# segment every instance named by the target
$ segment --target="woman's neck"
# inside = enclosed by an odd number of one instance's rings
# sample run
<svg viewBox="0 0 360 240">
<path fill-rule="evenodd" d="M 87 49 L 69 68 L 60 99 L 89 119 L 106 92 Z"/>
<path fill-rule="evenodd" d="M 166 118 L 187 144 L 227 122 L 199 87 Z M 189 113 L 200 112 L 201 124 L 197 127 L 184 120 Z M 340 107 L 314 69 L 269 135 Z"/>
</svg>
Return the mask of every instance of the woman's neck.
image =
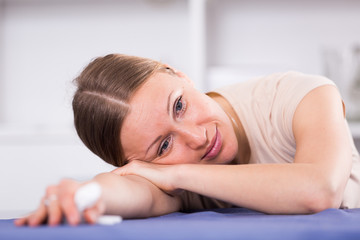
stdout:
<svg viewBox="0 0 360 240">
<path fill-rule="evenodd" d="M 232 163 L 235 164 L 245 164 L 249 163 L 251 152 L 248 140 L 244 129 L 242 124 L 235 111 L 228 101 L 222 96 L 220 94 L 213 92 L 209 92 L 211 93 L 207 93 L 207 95 L 217 102 L 221 107 L 227 115 L 231 121 L 234 130 L 238 143 L 238 151 L 236 157 Z"/>
</svg>

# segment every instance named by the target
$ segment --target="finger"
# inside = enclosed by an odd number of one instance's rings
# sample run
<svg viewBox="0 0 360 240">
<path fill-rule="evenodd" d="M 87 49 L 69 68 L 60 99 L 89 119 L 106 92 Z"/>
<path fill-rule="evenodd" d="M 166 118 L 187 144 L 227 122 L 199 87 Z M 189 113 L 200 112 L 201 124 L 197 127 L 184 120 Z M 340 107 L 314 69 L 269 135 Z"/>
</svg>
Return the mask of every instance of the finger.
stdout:
<svg viewBox="0 0 360 240">
<path fill-rule="evenodd" d="M 61 222 L 62 218 L 62 214 L 58 199 L 52 199 L 54 200 L 50 200 L 50 201 L 47 207 L 48 207 L 47 212 L 48 210 L 48 225 L 52 226 L 56 226 L 57 225 Z M 53 194 L 52 196 L 54 196 Z"/>
<path fill-rule="evenodd" d="M 105 206 L 103 202 L 102 201 L 98 201 L 96 205 L 92 207 L 85 210 L 84 210 L 83 214 L 85 221 L 91 224 L 95 224 L 96 223 L 98 218 L 105 212 Z"/>
<path fill-rule="evenodd" d="M 47 210 L 45 205 L 44 204 L 44 200 L 43 198 L 40 204 L 40 205 L 36 211 L 29 216 L 27 220 L 27 224 L 30 226 L 36 226 L 42 224 L 45 220 L 47 216 Z"/>
<path fill-rule="evenodd" d="M 75 206 L 73 202 L 73 197 L 71 196 L 64 196 L 61 201 L 61 208 L 67 220 L 70 225 L 76 225 L 80 223 L 80 214 Z"/>
<path fill-rule="evenodd" d="M 60 207 L 70 225 L 76 225 L 80 223 L 80 213 L 79 213 L 74 201 L 74 195 L 76 190 L 78 189 L 79 185 L 78 183 L 72 180 L 71 180 L 66 179 L 61 181 L 59 185 L 59 197 Z"/>
<path fill-rule="evenodd" d="M 26 224 L 28 220 L 28 216 L 20 218 L 14 220 L 14 224 L 17 226 L 22 226 Z"/>
<path fill-rule="evenodd" d="M 62 215 L 61 210 L 58 199 L 58 186 L 54 185 L 52 185 L 46 188 L 46 196 L 44 202 L 47 208 L 48 219 L 47 220 L 48 225 L 53 226 L 58 225 L 61 221 Z"/>
<path fill-rule="evenodd" d="M 53 226 L 55 226 L 61 223 L 62 219 L 62 214 L 60 206 L 58 203 L 54 203 L 50 205 L 48 210 L 49 212 L 48 221 L 48 225 Z"/>
<path fill-rule="evenodd" d="M 85 210 L 84 211 L 83 216 L 86 222 L 91 224 L 95 224 L 97 220 L 100 215 L 97 209 L 87 209 Z"/>
</svg>

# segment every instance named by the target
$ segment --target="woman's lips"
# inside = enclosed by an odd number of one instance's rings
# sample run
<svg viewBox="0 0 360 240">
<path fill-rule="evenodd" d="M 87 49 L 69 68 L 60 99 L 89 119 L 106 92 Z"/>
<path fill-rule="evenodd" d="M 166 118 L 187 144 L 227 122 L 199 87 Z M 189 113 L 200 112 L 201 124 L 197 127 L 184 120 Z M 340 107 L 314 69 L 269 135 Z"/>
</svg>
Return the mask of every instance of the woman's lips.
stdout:
<svg viewBox="0 0 360 240">
<path fill-rule="evenodd" d="M 212 140 L 211 143 L 207 149 L 206 153 L 205 154 L 202 158 L 202 159 L 207 158 L 207 159 L 211 159 L 215 157 L 219 154 L 222 144 L 220 132 L 219 132 L 216 127 L 215 135 Z"/>
</svg>

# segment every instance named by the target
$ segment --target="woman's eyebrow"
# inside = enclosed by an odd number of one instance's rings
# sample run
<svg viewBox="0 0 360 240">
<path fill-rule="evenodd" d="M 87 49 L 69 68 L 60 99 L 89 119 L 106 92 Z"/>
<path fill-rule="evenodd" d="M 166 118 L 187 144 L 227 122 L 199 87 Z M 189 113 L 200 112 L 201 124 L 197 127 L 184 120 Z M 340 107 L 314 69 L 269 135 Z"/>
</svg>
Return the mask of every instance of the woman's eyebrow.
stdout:
<svg viewBox="0 0 360 240">
<path fill-rule="evenodd" d="M 167 112 L 170 117 L 170 103 L 171 97 L 174 91 L 175 90 L 172 90 L 169 95 L 167 101 Z"/>
<path fill-rule="evenodd" d="M 170 117 L 170 103 L 171 97 L 174 91 L 175 90 L 172 90 L 169 95 L 167 99 L 167 113 Z M 146 151 L 146 155 L 145 153 L 146 156 L 149 150 L 150 150 L 152 146 L 156 144 L 156 142 L 158 142 L 162 137 L 162 135 L 161 135 L 157 137 L 149 146 Z"/>
</svg>

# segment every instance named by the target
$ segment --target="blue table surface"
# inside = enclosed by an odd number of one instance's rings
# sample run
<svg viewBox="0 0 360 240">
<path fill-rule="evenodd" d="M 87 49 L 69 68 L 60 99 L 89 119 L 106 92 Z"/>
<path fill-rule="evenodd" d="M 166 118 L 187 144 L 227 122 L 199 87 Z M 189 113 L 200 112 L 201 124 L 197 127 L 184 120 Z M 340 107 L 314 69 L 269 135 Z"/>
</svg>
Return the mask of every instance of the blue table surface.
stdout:
<svg viewBox="0 0 360 240">
<path fill-rule="evenodd" d="M 66 224 L 55 227 L 49 227 L 45 225 L 38 227 L 15 227 L 12 220 L 0 220 L 0 240 L 11 239 L 155 239 L 159 240 L 164 239 L 255 239 L 304 239 L 308 240 L 329 239 L 342 239 L 347 240 L 356 239 L 360 239 L 360 209 L 341 210 L 339 209 L 329 209 L 315 214 L 307 215 L 269 215 L 242 208 L 230 208 L 226 209 L 218 209 L 185 213 L 178 212 L 158 217 L 143 219 L 125 220 L 121 223 L 110 226 L 92 225 L 81 224 L 75 228 Z"/>
</svg>

